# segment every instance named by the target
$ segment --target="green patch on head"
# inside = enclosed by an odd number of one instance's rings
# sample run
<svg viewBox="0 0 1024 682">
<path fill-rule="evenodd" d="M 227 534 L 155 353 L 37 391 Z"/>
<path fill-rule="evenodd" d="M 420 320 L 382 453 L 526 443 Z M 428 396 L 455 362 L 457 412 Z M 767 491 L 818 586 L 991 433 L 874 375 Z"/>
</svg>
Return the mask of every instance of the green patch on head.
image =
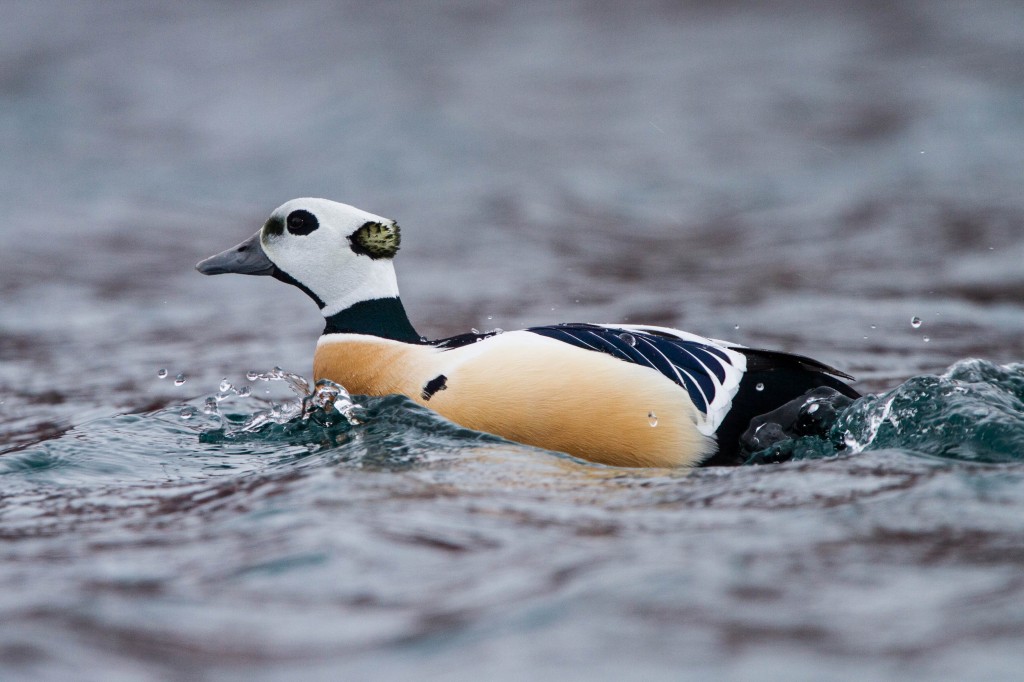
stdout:
<svg viewBox="0 0 1024 682">
<path fill-rule="evenodd" d="M 385 223 L 371 222 L 364 224 L 349 237 L 352 249 L 356 253 L 368 256 L 372 259 L 391 258 L 397 253 L 400 245 L 400 227 L 392 221 Z"/>
<path fill-rule="evenodd" d="M 279 216 L 273 216 L 268 219 L 264 225 L 263 230 L 264 234 L 270 236 L 279 236 L 283 234 L 285 227 L 284 220 Z"/>
</svg>

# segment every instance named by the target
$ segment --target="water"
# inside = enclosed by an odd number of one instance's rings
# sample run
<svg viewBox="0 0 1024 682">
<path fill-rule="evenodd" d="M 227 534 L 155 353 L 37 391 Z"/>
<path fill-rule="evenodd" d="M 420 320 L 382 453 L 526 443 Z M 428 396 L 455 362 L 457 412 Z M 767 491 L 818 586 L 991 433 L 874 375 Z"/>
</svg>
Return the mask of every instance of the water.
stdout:
<svg viewBox="0 0 1024 682">
<path fill-rule="evenodd" d="M 205 9 L 154 3 L 13 3 L 0 7 L 0 206 L 0 640 L 0 679 L 623 679 L 1016 679 L 1023 661 L 1021 363 L 1024 359 L 1024 89 L 1020 10 L 1012 3 L 837 3 L 778 3 L 748 8 L 719 3 L 463 3 L 439 9 L 402 4 L 221 4 Z M 400 398 L 355 398 L 349 414 L 322 419 L 270 367 L 307 377 L 321 320 L 303 294 L 265 278 L 200 278 L 193 263 L 252 234 L 276 205 L 297 195 L 329 196 L 399 220 L 404 227 L 398 274 L 412 319 L 426 336 L 574 321 L 664 324 L 743 343 L 803 352 L 857 376 L 868 397 L 843 412 L 825 438 L 788 440 L 738 469 L 628 471 L 595 466 L 459 429 Z"/>
</svg>

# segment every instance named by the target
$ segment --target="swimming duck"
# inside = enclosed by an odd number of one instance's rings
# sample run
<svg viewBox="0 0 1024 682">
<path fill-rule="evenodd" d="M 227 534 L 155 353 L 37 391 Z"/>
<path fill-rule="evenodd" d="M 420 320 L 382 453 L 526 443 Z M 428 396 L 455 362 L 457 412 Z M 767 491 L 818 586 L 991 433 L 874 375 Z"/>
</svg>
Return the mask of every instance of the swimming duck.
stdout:
<svg viewBox="0 0 1024 682">
<path fill-rule="evenodd" d="M 398 223 L 348 205 L 324 199 L 300 197 L 278 207 L 256 234 L 234 247 L 197 263 L 197 271 L 209 275 L 228 273 L 270 276 L 300 288 L 316 302 L 327 322 L 314 354 L 314 377 L 330 379 L 357 395 L 402 394 L 465 427 L 607 465 L 673 467 L 737 463 L 739 437 L 753 420 L 823 385 L 851 398 L 859 394 L 837 378 L 853 379 L 840 371 L 804 356 L 749 348 L 660 326 L 576 323 L 540 326 L 517 331 L 470 333 L 428 342 L 415 331 L 401 302 L 393 262 L 402 240 Z"/>
</svg>

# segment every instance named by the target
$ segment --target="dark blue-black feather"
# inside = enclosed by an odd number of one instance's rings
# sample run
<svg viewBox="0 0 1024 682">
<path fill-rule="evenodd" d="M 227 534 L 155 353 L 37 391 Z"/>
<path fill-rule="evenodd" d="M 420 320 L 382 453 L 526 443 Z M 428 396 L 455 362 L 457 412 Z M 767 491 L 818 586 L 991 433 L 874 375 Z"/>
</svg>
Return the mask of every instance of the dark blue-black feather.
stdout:
<svg viewBox="0 0 1024 682">
<path fill-rule="evenodd" d="M 551 326 L 531 327 L 527 331 L 586 349 L 599 351 L 642 366 L 651 367 L 687 391 L 694 404 L 705 415 L 716 396 L 716 388 L 725 379 L 726 373 L 722 363 L 728 363 L 728 356 L 720 350 L 699 342 L 681 339 L 664 334 L 630 329 L 608 328 L 591 324 L 572 323 Z"/>
</svg>

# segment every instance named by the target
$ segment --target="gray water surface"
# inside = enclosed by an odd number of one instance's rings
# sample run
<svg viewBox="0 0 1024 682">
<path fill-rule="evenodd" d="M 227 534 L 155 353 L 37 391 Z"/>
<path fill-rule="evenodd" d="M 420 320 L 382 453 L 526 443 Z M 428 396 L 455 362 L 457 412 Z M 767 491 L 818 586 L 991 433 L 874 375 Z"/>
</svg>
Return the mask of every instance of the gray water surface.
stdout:
<svg viewBox="0 0 1024 682">
<path fill-rule="evenodd" d="M 909 446 L 764 466 L 678 472 L 605 469 L 456 429 L 404 402 L 370 399 L 373 422 L 342 434 L 290 433 L 215 443 L 209 418 L 180 419 L 182 406 L 202 406 L 224 377 L 242 387 L 247 370 L 279 366 L 307 376 L 322 319 L 301 292 L 265 278 L 201 278 L 193 263 L 254 233 L 274 207 L 295 196 L 327 196 L 397 220 L 404 226 L 398 278 L 413 322 L 427 336 L 570 321 L 658 323 L 736 342 L 808 354 L 857 376 L 862 392 L 883 392 L 975 356 L 995 365 L 1024 362 L 1024 12 L 1013 2 L 775 3 L 692 2 L 228 3 L 0 3 L 0 623 L 0 677 L 7 679 L 735 679 L 852 680 L 1019 679 L 1024 652 L 1024 454 L 1007 445 L 1005 464 L 967 463 Z M 254 412 L 254 402 L 232 398 L 223 411 Z"/>
</svg>

